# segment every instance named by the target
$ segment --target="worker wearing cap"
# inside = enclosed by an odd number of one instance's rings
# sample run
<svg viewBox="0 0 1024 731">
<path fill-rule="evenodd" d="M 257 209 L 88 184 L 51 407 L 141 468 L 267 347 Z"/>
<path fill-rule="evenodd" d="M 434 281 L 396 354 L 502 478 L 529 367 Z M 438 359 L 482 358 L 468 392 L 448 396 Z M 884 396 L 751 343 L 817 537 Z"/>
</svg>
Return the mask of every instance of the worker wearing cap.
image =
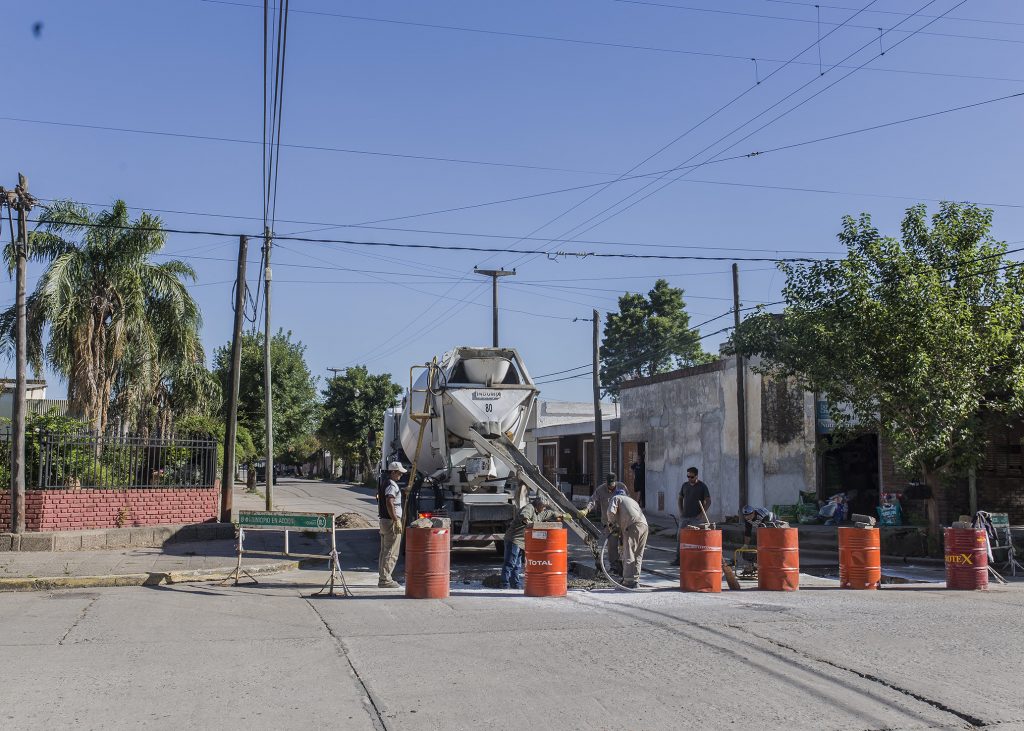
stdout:
<svg viewBox="0 0 1024 731">
<path fill-rule="evenodd" d="M 504 560 L 502 568 L 500 589 L 523 589 L 523 563 L 525 548 L 525 530 L 535 523 L 559 519 L 563 514 L 546 508 L 546 502 L 542 496 L 536 494 L 528 504 L 521 509 L 511 523 L 504 536 Z"/>
<path fill-rule="evenodd" d="M 598 487 L 594 492 L 585 508 L 579 512 L 580 517 L 585 517 L 596 507 L 600 507 L 602 524 L 611 532 L 612 522 L 609 517 L 608 508 L 611 499 L 617 495 L 628 495 L 627 489 L 624 483 L 618 481 L 615 473 L 609 471 L 606 475 L 606 481 L 604 485 Z M 613 571 L 622 574 L 622 565 L 619 548 L 619 537 L 613 532 L 608 541 L 609 560 Z"/>
<path fill-rule="evenodd" d="M 763 526 L 774 526 L 780 523 L 774 513 L 762 507 L 755 508 L 749 505 L 745 505 L 742 509 L 742 515 L 744 526 L 744 547 L 749 546 L 755 528 Z"/>
<path fill-rule="evenodd" d="M 379 571 L 378 588 L 397 588 L 401 585 L 394 580 L 392 574 L 399 556 L 403 526 L 402 515 L 401 492 L 397 482 L 407 471 L 400 462 L 394 461 L 388 465 L 388 482 L 382 481 L 378 488 L 378 510 L 381 541 L 379 556 Z"/>
<path fill-rule="evenodd" d="M 615 494 L 609 502 L 608 513 L 613 531 L 620 535 L 622 543 L 623 571 L 623 585 L 630 589 L 637 587 L 649 531 L 647 520 L 639 504 L 633 499 L 624 494 Z"/>
</svg>

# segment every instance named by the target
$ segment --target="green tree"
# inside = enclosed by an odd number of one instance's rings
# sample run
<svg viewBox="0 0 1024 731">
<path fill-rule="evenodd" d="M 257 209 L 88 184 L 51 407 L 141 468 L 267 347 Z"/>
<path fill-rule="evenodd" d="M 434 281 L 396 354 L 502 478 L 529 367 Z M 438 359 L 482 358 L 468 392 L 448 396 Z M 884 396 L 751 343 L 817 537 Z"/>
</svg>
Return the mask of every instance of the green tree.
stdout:
<svg viewBox="0 0 1024 731">
<path fill-rule="evenodd" d="M 280 330 L 271 340 L 271 371 L 274 420 L 273 427 L 275 457 L 300 448 L 316 430 L 320 423 L 321 407 L 317 399 L 317 379 L 312 376 L 304 358 L 305 346 L 300 342 L 292 340 L 292 333 Z M 256 451 L 247 461 L 265 452 L 263 336 L 259 333 L 242 336 L 240 383 L 238 409 L 238 423 L 250 436 Z M 215 350 L 213 372 L 225 394 L 229 392 L 230 343 Z M 222 416 L 226 415 L 226 402 L 221 409 Z"/>
<path fill-rule="evenodd" d="M 891 448 L 899 465 L 937 488 L 945 477 L 980 460 L 985 445 L 987 420 L 1019 412 L 1024 404 L 1024 344 L 1020 335 L 1024 317 L 1024 270 L 1005 262 L 1006 245 L 990 236 L 991 210 L 944 202 L 929 223 L 925 205 L 908 208 L 902 223 L 901 240 L 881 235 L 865 213 L 858 221 L 846 216 L 839 238 L 848 251 L 844 259 L 804 265 L 784 265 L 786 309 L 782 316 L 760 313 L 745 320 L 736 343 L 744 354 L 763 357 L 763 370 L 779 377 L 794 377 L 803 388 L 821 394 L 832 406 L 833 416 L 845 434 L 876 430 Z"/>
<path fill-rule="evenodd" d="M 176 404 L 160 399 L 160 392 L 181 392 L 177 404 L 193 402 L 204 390 L 192 385 L 203 382 L 204 356 L 199 339 L 201 315 L 184 282 L 194 280 L 194 271 L 182 261 L 155 262 L 152 257 L 164 247 L 165 237 L 160 219 L 145 213 L 131 221 L 125 202 L 117 200 L 111 210 L 94 213 L 76 203 L 60 201 L 43 208 L 39 218 L 39 230 L 29 233 L 29 259 L 49 264 L 27 301 L 28 358 L 37 374 L 45 362 L 67 380 L 70 411 L 82 417 L 94 430 L 105 431 L 112 403 L 133 428 L 149 424 L 162 408 L 165 420 Z M 14 337 L 15 313 L 13 306 L 0 315 L 0 334 L 8 341 Z M 9 267 L 14 263 L 8 251 Z"/>
<path fill-rule="evenodd" d="M 402 388 L 393 382 L 390 373 L 372 375 L 364 365 L 347 368 L 343 373 L 328 380 L 324 392 L 324 416 L 320 431 L 321 438 L 326 446 L 350 464 L 358 463 L 364 468 L 374 463 L 379 457 L 384 410 L 393 405 Z"/>
<path fill-rule="evenodd" d="M 686 311 L 682 288 L 671 287 L 665 279 L 658 279 L 646 297 L 638 293 L 626 293 L 619 298 L 619 312 L 609 314 L 605 323 L 601 354 L 601 382 L 605 394 L 615 395 L 619 384 L 628 380 L 657 374 L 671 369 L 708 362 L 714 358 L 702 349 L 698 333 L 690 328 L 689 315 Z"/>
</svg>

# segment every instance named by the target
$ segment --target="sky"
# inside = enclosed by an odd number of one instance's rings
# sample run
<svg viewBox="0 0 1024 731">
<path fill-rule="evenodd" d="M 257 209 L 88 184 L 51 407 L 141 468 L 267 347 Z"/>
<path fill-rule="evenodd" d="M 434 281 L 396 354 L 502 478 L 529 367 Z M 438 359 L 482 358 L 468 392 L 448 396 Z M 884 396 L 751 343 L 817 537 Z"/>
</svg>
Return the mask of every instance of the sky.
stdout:
<svg viewBox="0 0 1024 731">
<path fill-rule="evenodd" d="M 591 310 L 614 311 L 622 292 L 647 292 L 659 276 L 684 289 L 687 309 L 713 353 L 728 334 L 732 261 L 739 263 L 742 306 L 777 302 L 784 279 L 767 258 L 841 255 L 836 237 L 843 216 L 869 213 L 881 232 L 896 235 L 905 208 L 916 203 L 966 199 L 993 207 L 996 237 L 1024 243 L 1024 209 L 1020 179 L 1024 96 L 777 151 L 769 150 L 1024 92 L 1024 4 L 1010 0 L 830 0 L 819 5 L 802 0 L 529 0 L 502 3 L 464 0 L 294 0 L 289 18 L 276 232 L 337 240 L 571 252 L 572 257 L 396 248 L 278 240 L 273 249 L 272 323 L 303 343 L 312 373 L 361 364 L 407 384 L 409 368 L 459 345 L 488 345 L 491 338 L 490 284 L 472 268 L 517 268 L 501 282 L 501 344 L 518 348 L 547 399 L 590 400 Z M 198 274 L 191 290 L 202 310 L 208 359 L 230 339 L 237 235 L 262 229 L 262 4 L 252 0 L 99 0 L 90 3 L 42 1 L 9 5 L 4 12 L 8 89 L 0 115 L 0 184 L 12 186 L 23 171 L 35 196 L 109 207 L 115 199 L 159 215 L 169 228 L 225 233 L 230 236 L 168 234 L 165 255 L 190 262 Z M 591 252 L 721 257 L 721 261 L 585 257 Z M 257 285 L 260 241 L 250 241 L 249 286 Z M 14 303 L 13 280 L 0 280 L 0 307 Z M 60 397 L 66 386 L 49 371 L 50 397 Z M 14 377 L 13 362 L 0 362 L 0 376 Z M 658 181 L 655 173 L 690 165 Z M 30 289 L 40 273 L 36 264 L 27 277 Z"/>
</svg>

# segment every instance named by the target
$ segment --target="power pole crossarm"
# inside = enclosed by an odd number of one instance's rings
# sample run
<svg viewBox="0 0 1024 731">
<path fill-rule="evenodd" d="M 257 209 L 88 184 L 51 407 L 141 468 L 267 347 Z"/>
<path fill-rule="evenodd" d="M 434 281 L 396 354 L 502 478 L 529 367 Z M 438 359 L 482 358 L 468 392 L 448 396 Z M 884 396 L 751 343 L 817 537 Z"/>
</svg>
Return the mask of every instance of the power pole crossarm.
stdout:
<svg viewBox="0 0 1024 731">
<path fill-rule="evenodd" d="M 492 278 L 492 347 L 498 347 L 499 343 L 499 339 L 498 335 L 499 329 L 498 289 L 497 285 L 498 277 L 513 276 L 517 273 L 515 269 L 508 271 L 503 269 L 497 270 L 483 270 L 475 267 L 474 273 Z"/>
</svg>

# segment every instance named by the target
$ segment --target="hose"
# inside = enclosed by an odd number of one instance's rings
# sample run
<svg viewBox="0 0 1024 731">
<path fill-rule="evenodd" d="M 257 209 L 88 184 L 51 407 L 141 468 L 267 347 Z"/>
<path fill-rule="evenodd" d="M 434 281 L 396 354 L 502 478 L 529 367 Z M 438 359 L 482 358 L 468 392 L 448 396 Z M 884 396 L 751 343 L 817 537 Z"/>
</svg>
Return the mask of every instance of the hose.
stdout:
<svg viewBox="0 0 1024 731">
<path fill-rule="evenodd" d="M 606 579 L 616 588 L 622 591 L 637 593 L 644 593 L 653 591 L 654 587 L 640 588 L 639 586 L 635 588 L 626 587 L 613 579 L 607 570 L 605 563 L 605 556 L 607 549 L 607 544 L 611 537 L 611 534 L 607 534 L 603 539 L 597 552 L 597 557 L 600 570 Z"/>
</svg>

